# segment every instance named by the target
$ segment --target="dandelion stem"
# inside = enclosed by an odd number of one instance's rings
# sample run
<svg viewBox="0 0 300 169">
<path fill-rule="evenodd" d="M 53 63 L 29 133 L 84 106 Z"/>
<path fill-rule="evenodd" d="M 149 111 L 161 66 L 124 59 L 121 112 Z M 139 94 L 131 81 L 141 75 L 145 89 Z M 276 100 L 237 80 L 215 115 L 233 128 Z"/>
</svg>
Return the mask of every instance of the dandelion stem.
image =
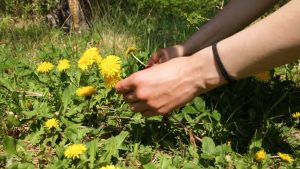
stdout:
<svg viewBox="0 0 300 169">
<path fill-rule="evenodd" d="M 135 60 L 142 64 L 144 66 L 146 66 L 146 64 L 144 63 L 132 53 L 131 54 Z"/>
<path fill-rule="evenodd" d="M 194 134 L 193 131 L 188 128 L 180 121 L 175 117 L 174 116 L 174 115 L 169 116 L 178 123 L 187 133 L 187 134 L 191 135 L 189 136 L 194 138 L 192 139 L 195 139 L 199 141 L 200 142 L 201 142 L 201 138 Z M 196 143 L 194 142 L 192 142 L 191 138 L 190 140 L 192 143 L 192 144 L 196 145 Z"/>
</svg>

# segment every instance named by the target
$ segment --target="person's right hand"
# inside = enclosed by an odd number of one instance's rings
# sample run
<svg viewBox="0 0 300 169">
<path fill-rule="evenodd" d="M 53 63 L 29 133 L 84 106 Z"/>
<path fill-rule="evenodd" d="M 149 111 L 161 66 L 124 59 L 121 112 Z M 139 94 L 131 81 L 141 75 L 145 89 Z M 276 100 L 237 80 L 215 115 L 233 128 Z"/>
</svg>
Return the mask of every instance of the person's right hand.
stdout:
<svg viewBox="0 0 300 169">
<path fill-rule="evenodd" d="M 165 48 L 157 49 L 155 53 L 153 53 L 148 61 L 147 66 L 149 67 L 155 65 L 153 64 L 158 64 L 163 63 L 174 58 L 180 57 L 184 56 L 184 49 L 182 45 L 176 45 L 171 47 Z"/>
</svg>

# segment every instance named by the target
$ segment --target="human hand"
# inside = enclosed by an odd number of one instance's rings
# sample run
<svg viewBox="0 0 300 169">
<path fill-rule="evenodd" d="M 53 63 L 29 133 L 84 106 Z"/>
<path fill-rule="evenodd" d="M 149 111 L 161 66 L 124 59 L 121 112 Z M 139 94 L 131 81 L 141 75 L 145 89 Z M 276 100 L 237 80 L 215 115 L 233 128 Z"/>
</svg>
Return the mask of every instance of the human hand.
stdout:
<svg viewBox="0 0 300 169">
<path fill-rule="evenodd" d="M 177 45 L 173 46 L 166 48 L 157 49 L 156 52 L 154 52 L 148 61 L 147 65 L 149 66 L 153 66 L 154 64 L 158 64 L 163 63 L 174 58 L 180 57 L 184 56 L 184 50 L 182 45 Z"/>
<path fill-rule="evenodd" d="M 214 88 L 224 82 L 219 72 L 216 67 L 212 56 L 205 57 L 197 56 L 201 54 L 189 57 L 180 57 L 135 73 L 118 83 L 115 88 L 117 92 L 122 94 L 125 101 L 129 103 L 131 110 L 137 112 L 141 112 L 144 116 L 165 115 L 171 111 L 184 105 L 198 95 Z"/>
</svg>

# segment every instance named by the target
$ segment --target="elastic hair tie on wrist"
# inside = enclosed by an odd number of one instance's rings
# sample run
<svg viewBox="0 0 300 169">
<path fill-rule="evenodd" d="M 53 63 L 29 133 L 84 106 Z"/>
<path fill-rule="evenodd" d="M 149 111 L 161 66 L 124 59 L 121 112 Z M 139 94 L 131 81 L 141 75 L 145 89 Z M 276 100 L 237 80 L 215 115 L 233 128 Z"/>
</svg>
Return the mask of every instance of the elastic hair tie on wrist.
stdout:
<svg viewBox="0 0 300 169">
<path fill-rule="evenodd" d="M 213 55 L 219 69 L 222 75 L 226 81 L 230 83 L 234 81 L 229 75 L 226 70 L 220 58 L 217 48 L 217 44 L 213 44 L 212 47 Z"/>
</svg>

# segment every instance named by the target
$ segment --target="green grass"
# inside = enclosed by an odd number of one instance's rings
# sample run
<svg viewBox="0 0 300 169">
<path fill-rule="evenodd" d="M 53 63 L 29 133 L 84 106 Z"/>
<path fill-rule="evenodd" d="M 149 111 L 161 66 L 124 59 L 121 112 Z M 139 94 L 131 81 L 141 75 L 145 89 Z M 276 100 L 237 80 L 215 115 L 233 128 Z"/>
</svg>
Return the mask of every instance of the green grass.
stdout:
<svg viewBox="0 0 300 169">
<path fill-rule="evenodd" d="M 85 49 L 91 47 L 98 47 L 103 56 L 114 54 L 122 58 L 124 66 L 123 76 L 127 76 L 143 67 L 125 54 L 126 48 L 132 46 L 139 48 L 136 54 L 144 63 L 156 48 L 172 45 L 181 42 L 189 36 L 195 29 L 187 26 L 186 22 L 175 17 L 167 16 L 162 17 L 148 16 L 141 13 L 124 14 L 119 8 L 112 12 L 108 12 L 95 20 L 92 29 L 81 34 L 73 33 L 66 33 L 60 30 L 47 27 L 42 21 L 32 22 L 3 15 L 0 22 L 0 55 L 0 107 L 1 111 L 0 142 L 0 167 L 15 168 L 97 168 L 105 164 L 116 164 L 125 168 L 143 168 L 147 169 L 158 168 L 264 168 L 299 168 L 300 142 L 299 120 L 292 118 L 291 114 L 300 110 L 299 72 L 297 63 L 277 68 L 273 71 L 272 78 L 268 83 L 261 83 L 251 77 L 220 88 L 198 97 L 192 102 L 179 110 L 173 112 L 173 116 L 196 135 L 201 138 L 203 142 L 197 142 L 196 146 L 190 141 L 191 137 L 175 119 L 167 117 L 158 117 L 146 119 L 137 114 L 133 113 L 117 94 L 103 87 L 103 80 L 95 66 L 90 73 L 78 73 L 76 62 Z M 53 71 L 50 77 L 36 73 L 36 64 L 42 61 L 48 61 L 55 63 L 62 58 L 69 58 L 74 65 L 67 75 L 80 85 L 87 84 L 94 84 L 99 92 L 89 101 L 75 97 L 74 92 L 76 87 L 60 73 Z M 87 145 L 88 151 L 77 160 L 66 159 L 63 154 L 66 145 L 79 142 Z M 51 117 L 57 117 L 61 122 L 60 130 L 50 132 L 44 128 L 44 122 Z M 296 161 L 290 164 L 281 160 L 276 156 L 277 152 L 290 153 Z M 254 161 L 254 155 L 258 149 L 264 149 L 268 154 L 266 160 L 259 162 Z M 21 91 L 26 91 L 42 93 L 44 97 L 25 96 Z"/>
</svg>

